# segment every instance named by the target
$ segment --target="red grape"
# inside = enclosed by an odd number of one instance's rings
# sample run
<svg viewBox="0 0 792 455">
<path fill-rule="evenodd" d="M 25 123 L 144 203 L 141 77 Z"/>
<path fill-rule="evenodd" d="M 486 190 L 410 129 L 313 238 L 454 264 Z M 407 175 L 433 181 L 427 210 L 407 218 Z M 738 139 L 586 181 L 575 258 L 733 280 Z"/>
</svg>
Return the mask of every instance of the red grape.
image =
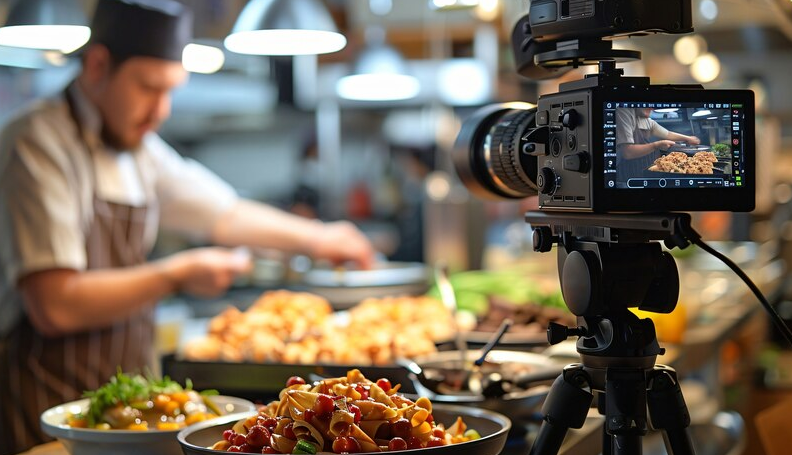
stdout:
<svg viewBox="0 0 792 455">
<path fill-rule="evenodd" d="M 348 407 L 349 412 L 353 414 L 354 416 L 354 423 L 359 423 L 362 417 L 362 413 L 360 408 L 353 404 L 349 404 Z"/>
<path fill-rule="evenodd" d="M 422 448 L 422 444 L 419 438 L 418 438 L 414 436 L 410 436 L 407 440 L 407 444 L 409 449 L 415 449 Z"/>
<path fill-rule="evenodd" d="M 231 445 L 233 446 L 228 447 L 227 452 L 241 452 L 241 450 L 240 446 L 236 445 Z"/>
<path fill-rule="evenodd" d="M 276 419 L 271 417 L 263 418 L 264 417 L 260 417 L 257 419 L 257 423 L 271 430 L 275 428 L 277 425 L 277 421 Z"/>
<path fill-rule="evenodd" d="M 286 381 L 286 386 L 289 387 L 296 384 L 306 384 L 306 380 L 299 376 L 292 376 Z"/>
<path fill-rule="evenodd" d="M 391 432 L 394 436 L 399 437 L 405 440 L 411 436 L 411 432 L 412 426 L 409 420 L 402 418 L 392 424 L 391 428 Z"/>
<path fill-rule="evenodd" d="M 388 392 L 392 389 L 392 386 L 389 380 L 385 378 L 381 378 L 376 381 L 376 383 L 383 391 L 387 393 Z"/>
<path fill-rule="evenodd" d="M 432 432 L 433 436 L 440 438 L 444 438 L 445 434 L 444 430 L 440 428 L 434 428 Z"/>
<path fill-rule="evenodd" d="M 308 409 L 304 411 L 303 417 L 305 421 L 310 423 L 312 419 L 316 416 L 316 412 L 310 409 Z"/>
<path fill-rule="evenodd" d="M 436 447 L 440 446 L 445 445 L 445 444 L 444 440 L 438 437 L 431 437 L 427 444 L 427 447 Z"/>
<path fill-rule="evenodd" d="M 242 434 L 236 434 L 233 441 L 229 441 L 234 445 L 239 446 L 246 443 L 246 436 Z"/>
<path fill-rule="evenodd" d="M 283 429 L 283 436 L 284 436 L 289 439 L 295 440 L 297 439 L 294 433 L 293 428 L 293 423 L 288 423 Z"/>
<path fill-rule="evenodd" d="M 390 424 L 386 422 L 378 427 L 377 431 L 375 435 L 375 439 L 390 439 L 391 437 L 391 424 Z"/>
<path fill-rule="evenodd" d="M 388 446 L 388 450 L 391 451 L 407 450 L 407 442 L 403 439 L 399 437 L 395 437 L 389 441 Z"/>
<path fill-rule="evenodd" d="M 248 444 L 241 444 L 243 445 L 239 446 L 240 452 L 245 453 L 256 453 L 260 451 L 262 449 L 258 448 L 255 448 Z"/>
<path fill-rule="evenodd" d="M 315 411 L 318 416 L 323 416 L 332 413 L 335 408 L 335 404 L 332 398 L 328 395 L 323 394 L 319 394 L 316 403 L 314 404 L 313 411 Z"/>
<path fill-rule="evenodd" d="M 228 429 L 223 432 L 223 439 L 231 443 L 236 434 L 234 430 L 232 429 Z"/>
<path fill-rule="evenodd" d="M 358 453 L 362 450 L 359 443 L 354 437 L 348 436 L 339 436 L 334 439 L 332 446 L 333 451 L 337 453 Z"/>
<path fill-rule="evenodd" d="M 246 437 L 246 441 L 249 445 L 253 446 L 262 447 L 268 444 L 270 440 L 271 434 L 270 430 L 260 425 L 255 425 L 250 428 Z"/>
<path fill-rule="evenodd" d="M 429 413 L 426 419 L 426 423 L 427 422 L 431 424 L 434 420 L 433 416 L 430 412 L 430 415 Z"/>
<path fill-rule="evenodd" d="M 367 400 L 369 397 L 369 392 L 365 387 L 361 385 L 357 385 L 355 388 L 356 391 L 361 394 L 361 400 Z"/>
</svg>

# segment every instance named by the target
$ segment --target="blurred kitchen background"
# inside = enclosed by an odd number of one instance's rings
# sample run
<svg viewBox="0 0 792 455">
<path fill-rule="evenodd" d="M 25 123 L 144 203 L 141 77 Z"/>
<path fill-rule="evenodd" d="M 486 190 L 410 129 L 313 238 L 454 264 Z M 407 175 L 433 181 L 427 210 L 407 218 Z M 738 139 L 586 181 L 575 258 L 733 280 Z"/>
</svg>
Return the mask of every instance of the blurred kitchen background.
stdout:
<svg viewBox="0 0 792 455">
<path fill-rule="evenodd" d="M 528 1 L 474 0 L 328 0 L 320 3 L 349 42 L 341 51 L 317 56 L 273 57 L 236 54 L 222 45 L 247 2 L 243 0 L 183 0 L 195 10 L 195 43 L 214 47 L 207 56 L 202 53 L 188 83 L 174 94 L 172 117 L 161 134 L 183 154 L 200 161 L 233 184 L 242 195 L 322 219 L 351 218 L 375 239 L 384 256 L 396 260 L 431 262 L 443 258 L 455 269 L 479 268 L 498 258 L 485 248 L 493 242 L 519 247 L 521 203 L 483 203 L 472 200 L 456 181 L 449 154 L 461 120 L 477 107 L 492 102 L 512 100 L 535 101 L 538 94 L 555 91 L 559 80 L 537 83 L 515 74 L 509 40 L 514 22 L 528 10 Z M 642 50 L 644 60 L 626 65 L 627 74 L 647 74 L 654 83 L 703 83 L 708 88 L 752 88 L 757 94 L 757 148 L 761 178 L 756 211 L 752 216 L 706 215 L 703 226 L 710 238 L 766 238 L 778 232 L 768 222 L 773 211 L 791 201 L 792 164 L 787 153 L 792 147 L 792 3 L 786 0 L 693 0 L 695 35 L 682 37 L 665 35 L 617 40 L 617 46 Z M 0 47 L 0 121 L 4 121 L 29 100 L 59 91 L 73 76 L 79 63 L 61 53 Z M 339 80 L 361 69 L 364 51 L 368 60 L 379 59 L 412 79 L 402 95 L 388 82 L 363 94 L 343 94 Z M 88 16 L 96 0 L 66 1 Z M 0 0 L 0 21 L 15 2 Z M 173 240 L 162 238 L 164 250 L 181 247 Z M 561 79 L 578 79 L 583 71 L 572 71 Z M 42 0 L 24 0 L 30 6 Z"/>
<path fill-rule="evenodd" d="M 200 161 L 233 185 L 240 194 L 307 216 L 327 220 L 350 219 L 372 238 L 383 255 L 393 261 L 434 265 L 442 260 L 453 271 L 506 268 L 529 255 L 542 264 L 544 275 L 553 279 L 555 256 L 531 253 L 530 231 L 521 219 L 527 202 L 484 202 L 471 197 L 456 178 L 450 155 L 461 121 L 483 104 L 515 100 L 534 102 L 540 94 L 557 91 L 558 82 L 580 78 L 585 70 L 575 70 L 556 80 L 537 82 L 520 77 L 514 69 L 510 38 L 514 23 L 529 10 L 527 0 L 315 0 L 322 13 L 305 10 L 304 20 L 327 13 L 348 42 L 340 51 L 319 55 L 271 57 L 230 52 L 223 44 L 248 1 L 244 0 L 181 0 L 194 9 L 196 44 L 202 45 L 197 61 L 184 63 L 193 70 L 188 83 L 173 94 L 173 113 L 160 134 L 181 153 Z M 701 83 L 707 88 L 750 88 L 756 93 L 757 209 L 751 214 L 697 213 L 694 222 L 707 239 L 745 247 L 731 251 L 749 261 L 770 247 L 769 257 L 752 270 L 764 273 L 780 314 L 792 321 L 787 262 L 792 258 L 792 9 L 790 0 L 693 0 L 694 36 L 661 35 L 618 40 L 616 46 L 643 51 L 643 60 L 624 65 L 627 75 L 649 75 L 654 83 Z M 740 324 L 730 325 L 706 343 L 689 334 L 688 361 L 699 355 L 698 363 L 688 369 L 718 396 L 718 408 L 737 408 L 748 417 L 787 394 L 792 384 L 792 362 L 783 349 L 758 350 L 759 343 L 775 339 L 753 299 L 750 311 L 738 313 Z M 76 74 L 80 62 L 59 51 L 41 51 L 0 46 L 0 123 L 4 123 L 29 101 L 61 90 Z M 701 263 L 683 265 L 683 300 L 688 298 L 688 324 L 714 323 L 718 309 L 708 313 L 692 304 L 713 302 L 737 286 L 734 276 Z M 192 316 L 213 317 L 230 301 L 253 301 L 263 289 L 282 287 L 291 272 L 308 270 L 309 265 L 257 251 L 265 261 L 257 277 L 221 302 L 189 306 Z M 360 94 L 346 90 L 368 88 L 361 82 L 342 81 L 375 59 L 407 79 L 391 79 Z M 161 255 L 193 245 L 189 241 L 162 234 L 155 254 Z M 54 0 L 89 16 L 96 0 Z M 44 0 L 0 0 L 0 25 L 17 2 L 31 6 Z M 712 350 L 722 353 L 713 367 Z M 761 393 L 747 393 L 757 383 Z"/>
</svg>

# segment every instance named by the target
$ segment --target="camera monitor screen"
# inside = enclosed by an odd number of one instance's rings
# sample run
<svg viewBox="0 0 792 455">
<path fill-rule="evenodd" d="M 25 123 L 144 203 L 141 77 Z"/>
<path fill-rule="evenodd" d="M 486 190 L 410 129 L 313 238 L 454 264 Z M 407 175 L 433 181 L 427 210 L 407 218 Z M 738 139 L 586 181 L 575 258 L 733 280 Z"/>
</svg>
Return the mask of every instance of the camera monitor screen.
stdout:
<svg viewBox="0 0 792 455">
<path fill-rule="evenodd" d="M 603 104 L 604 174 L 604 185 L 610 189 L 657 189 L 726 188 L 747 186 L 745 170 L 746 158 L 743 149 L 745 129 L 744 104 L 708 102 L 605 102 Z"/>
</svg>

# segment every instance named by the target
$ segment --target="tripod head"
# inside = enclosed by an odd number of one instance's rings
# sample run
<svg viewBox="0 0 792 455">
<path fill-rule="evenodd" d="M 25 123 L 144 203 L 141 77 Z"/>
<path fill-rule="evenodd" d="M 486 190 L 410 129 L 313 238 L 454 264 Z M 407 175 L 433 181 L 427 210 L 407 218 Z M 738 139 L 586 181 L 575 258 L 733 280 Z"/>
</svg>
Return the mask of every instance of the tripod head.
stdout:
<svg viewBox="0 0 792 455">
<path fill-rule="evenodd" d="M 668 247 L 686 247 L 689 243 L 683 234 L 690 223 L 689 214 L 639 215 L 610 215 L 551 212 L 528 212 L 524 218 L 533 228 L 534 250 L 541 252 L 548 252 L 554 244 L 558 244 L 559 275 L 564 299 L 571 312 L 578 317 L 579 327 L 570 329 L 553 323 L 548 329 L 548 341 L 553 345 L 571 336 L 578 336 L 577 349 L 586 365 L 593 367 L 633 367 L 650 368 L 654 363 L 657 355 L 664 353 L 658 344 L 653 323 L 648 319 L 641 320 L 627 309 L 634 307 L 657 313 L 669 313 L 675 309 L 679 293 L 679 279 L 677 267 L 671 255 L 663 250 L 657 240 L 663 240 Z"/>
</svg>

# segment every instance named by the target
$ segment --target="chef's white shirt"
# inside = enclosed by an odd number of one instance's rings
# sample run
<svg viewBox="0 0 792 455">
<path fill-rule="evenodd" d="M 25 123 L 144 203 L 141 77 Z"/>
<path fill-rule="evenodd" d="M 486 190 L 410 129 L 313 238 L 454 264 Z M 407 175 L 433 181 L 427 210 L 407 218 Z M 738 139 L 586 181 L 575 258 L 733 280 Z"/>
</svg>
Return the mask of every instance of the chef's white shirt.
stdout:
<svg viewBox="0 0 792 455">
<path fill-rule="evenodd" d="M 145 224 L 145 245 L 148 250 L 153 246 L 159 228 L 177 231 L 199 239 L 207 239 L 215 223 L 238 200 L 233 188 L 199 163 L 181 156 L 154 133 L 147 134 L 138 150 L 117 151 L 104 146 L 100 138 L 101 118 L 98 111 L 85 97 L 75 81 L 68 89 L 76 105 L 76 114 L 82 126 L 82 134 L 75 123 L 64 95 L 39 102 L 7 126 L 0 137 L 0 316 L 0 335 L 8 330 L 21 313 L 21 299 L 15 287 L 19 279 L 30 272 L 58 268 L 86 270 L 86 237 L 93 218 L 93 197 L 120 204 L 150 207 Z"/>
</svg>

